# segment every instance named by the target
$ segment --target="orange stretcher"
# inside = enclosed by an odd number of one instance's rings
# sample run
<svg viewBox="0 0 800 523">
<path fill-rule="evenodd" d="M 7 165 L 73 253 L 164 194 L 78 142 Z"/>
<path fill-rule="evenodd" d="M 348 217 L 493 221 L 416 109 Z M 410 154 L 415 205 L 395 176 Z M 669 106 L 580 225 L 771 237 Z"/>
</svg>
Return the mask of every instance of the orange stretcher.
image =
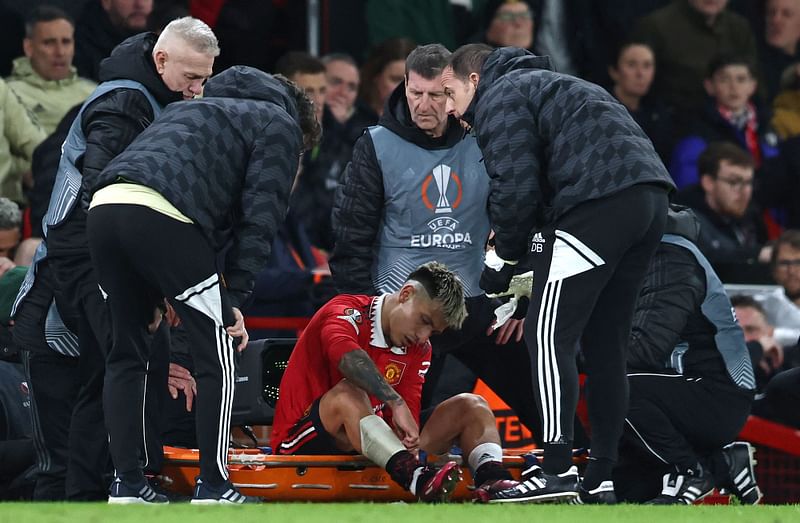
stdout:
<svg viewBox="0 0 800 523">
<path fill-rule="evenodd" d="M 362 456 L 279 456 L 263 453 L 257 449 L 235 450 L 229 451 L 229 464 L 231 481 L 245 494 L 276 501 L 415 501 L 414 497 L 393 481 L 385 471 Z M 199 455 L 197 450 L 164 447 L 165 459 L 162 471 L 162 486 L 177 494 L 190 496 L 199 470 Z M 455 501 L 471 501 L 474 488 L 469 468 L 462 465 L 463 479 L 449 499 Z M 519 477 L 525 463 L 521 455 L 524 451 L 507 451 L 512 453 L 504 457 L 504 464 L 515 478 Z M 461 456 L 444 456 L 430 462 L 440 462 L 452 459 L 461 463 Z"/>
</svg>

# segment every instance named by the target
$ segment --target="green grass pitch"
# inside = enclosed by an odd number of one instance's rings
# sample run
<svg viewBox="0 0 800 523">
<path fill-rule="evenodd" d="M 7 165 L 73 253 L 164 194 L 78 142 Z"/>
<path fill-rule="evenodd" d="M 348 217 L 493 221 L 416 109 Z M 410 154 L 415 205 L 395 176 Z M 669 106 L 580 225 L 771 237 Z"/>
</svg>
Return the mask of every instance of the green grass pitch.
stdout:
<svg viewBox="0 0 800 523">
<path fill-rule="evenodd" d="M 232 506 L 198 507 L 183 503 L 166 506 L 111 506 L 101 503 L 0 503 L 0 523 L 46 523 L 50 522 L 115 523 L 155 523 L 159 522 L 204 523 L 242 523 L 246 522 L 273 523 L 371 523 L 382 522 L 413 523 L 443 522 L 464 523 L 472 522 L 489 523 L 511 522 L 518 523 L 602 523 L 606 522 L 637 523 L 741 522 L 790 523 L 800 522 L 800 505 L 782 506 L 700 506 L 654 507 L 626 505 L 600 507 L 557 505 L 492 505 L 452 504 L 448 505 L 344 503 L 266 503 L 256 506 Z"/>
</svg>

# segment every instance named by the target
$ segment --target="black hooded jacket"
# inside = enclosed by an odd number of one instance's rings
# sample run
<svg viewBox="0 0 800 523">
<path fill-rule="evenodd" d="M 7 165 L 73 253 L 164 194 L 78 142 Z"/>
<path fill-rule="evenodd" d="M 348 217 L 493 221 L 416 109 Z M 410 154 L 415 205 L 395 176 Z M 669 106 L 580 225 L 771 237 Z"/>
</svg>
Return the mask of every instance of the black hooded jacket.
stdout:
<svg viewBox="0 0 800 523">
<path fill-rule="evenodd" d="M 219 253 L 228 245 L 223 271 L 234 306 L 239 307 L 252 291 L 256 273 L 265 266 L 273 239 L 286 214 L 289 192 L 297 169 L 303 141 L 295 102 L 282 83 L 264 72 L 245 66 L 234 66 L 213 77 L 206 85 L 202 99 L 172 104 L 164 110 L 155 123 L 142 132 L 96 179 L 91 192 L 122 179 L 153 188 L 199 227 L 212 249 Z"/>
<path fill-rule="evenodd" d="M 371 274 L 371 269 L 374 258 L 374 246 L 384 209 L 383 177 L 395 174 L 382 172 L 370 133 L 366 131 L 356 143 L 351 160 L 344 171 L 337 188 L 332 214 L 332 221 L 335 238 L 335 244 L 330 262 L 330 266 L 337 290 L 342 293 L 375 295 Z M 423 150 L 447 149 L 457 144 L 464 136 L 464 131 L 454 118 L 450 117 L 444 135 L 433 139 L 413 123 L 405 94 L 405 87 L 402 82 L 392 93 L 378 124 L 384 127 Z"/>
<path fill-rule="evenodd" d="M 100 69 L 101 61 L 110 55 L 113 49 L 132 34 L 114 26 L 108 14 L 103 8 L 100 0 L 89 0 L 85 5 L 75 26 L 75 53 L 73 62 L 80 76 L 99 82 L 103 81 Z"/>
<path fill-rule="evenodd" d="M 491 181 L 489 209 L 494 229 L 497 254 L 503 259 L 518 260 L 525 254 L 527 237 L 532 230 L 553 222 L 580 203 L 612 195 L 635 184 L 654 183 L 672 191 L 674 185 L 649 139 L 629 114 L 626 108 L 601 87 L 578 78 L 551 71 L 548 57 L 538 57 L 524 50 L 510 47 L 495 50 L 488 58 L 482 70 L 476 94 L 463 119 L 473 125 Z"/>
<path fill-rule="evenodd" d="M 702 314 L 701 306 L 706 296 L 706 273 L 693 254 L 686 248 L 662 241 L 652 259 L 641 290 L 634 316 L 627 354 L 628 372 L 645 372 L 666 373 L 671 371 L 667 367 L 672 352 L 679 343 L 684 342 L 689 345 L 683 359 L 685 375 L 730 382 L 724 362 L 715 342 L 716 327 Z M 670 210 L 664 233 L 678 235 L 694 243 L 698 240 L 700 224 L 692 211 L 686 208 L 675 207 Z"/>
<path fill-rule="evenodd" d="M 81 117 L 82 130 L 86 138 L 86 150 L 77 163 L 82 175 L 82 189 L 93 186 L 99 173 L 141 133 L 154 119 L 153 110 L 145 95 L 137 89 L 120 88 L 115 89 L 92 101 L 84 110 Z M 144 85 L 162 106 L 182 99 L 182 93 L 170 91 L 156 70 L 152 54 L 157 38 L 154 33 L 141 33 L 127 39 L 116 47 L 108 58 L 104 59 L 100 67 L 100 82 L 123 79 L 132 80 Z M 79 254 L 89 252 L 85 234 L 85 210 L 77 206 L 68 220 L 50 231 L 47 239 L 49 256 Z M 85 198 L 83 207 L 87 207 Z"/>
</svg>

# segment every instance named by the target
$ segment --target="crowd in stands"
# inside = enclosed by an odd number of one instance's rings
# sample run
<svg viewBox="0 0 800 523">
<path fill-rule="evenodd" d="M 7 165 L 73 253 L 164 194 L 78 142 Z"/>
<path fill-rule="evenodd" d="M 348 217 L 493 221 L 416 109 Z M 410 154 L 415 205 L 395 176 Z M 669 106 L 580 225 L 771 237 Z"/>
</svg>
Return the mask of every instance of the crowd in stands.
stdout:
<svg viewBox="0 0 800 523">
<path fill-rule="evenodd" d="M 556 70 L 600 84 L 626 108 L 651 141 L 678 188 L 671 200 L 693 209 L 701 225 L 696 244 L 729 290 L 754 366 L 758 393 L 752 412 L 800 428 L 797 405 L 800 394 L 800 46 L 800 0 L 603 0 L 322 0 L 319 57 L 308 52 L 308 2 L 280 0 L 99 0 L 35 2 L 0 1 L 0 308 L 0 340 L 11 326 L 10 307 L 39 242 L 64 140 L 81 104 L 101 81 L 99 65 L 125 38 L 147 30 L 157 32 L 176 16 L 193 15 L 210 25 L 220 41 L 215 73 L 237 63 L 281 74 L 299 85 L 312 100 L 323 131 L 321 142 L 302 156 L 291 194 L 288 215 L 276 235 L 268 265 L 258 274 L 253 299 L 242 311 L 248 316 L 309 317 L 337 293 L 328 264 L 338 234 L 331 219 L 337 191 L 358 139 L 391 108 L 390 96 L 406 78 L 405 57 L 418 45 L 441 43 L 450 50 L 469 42 L 518 47 L 549 57 Z M 181 372 L 190 369 L 178 334 L 171 343 Z M 22 377 L 0 360 L 1 383 Z M 24 453 L 0 445 L 0 455 L 33 456 L 32 447 Z M 22 439 L 8 427 L 0 427 L 0 441 Z M 288 331 L 251 332 L 251 338 L 294 334 Z M 14 358 L 8 349 L 0 357 Z"/>
</svg>

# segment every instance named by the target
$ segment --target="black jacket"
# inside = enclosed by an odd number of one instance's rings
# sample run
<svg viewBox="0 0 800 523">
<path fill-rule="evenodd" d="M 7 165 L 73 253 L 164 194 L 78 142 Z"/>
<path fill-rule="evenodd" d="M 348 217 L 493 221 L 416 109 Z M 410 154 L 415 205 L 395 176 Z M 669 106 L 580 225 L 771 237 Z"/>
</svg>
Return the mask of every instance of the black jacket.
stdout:
<svg viewBox="0 0 800 523">
<path fill-rule="evenodd" d="M 517 48 L 500 48 L 491 53 L 484 65 L 473 103 L 464 116 L 474 126 L 491 181 L 489 209 L 494 230 L 497 254 L 504 259 L 519 260 L 527 250 L 526 240 L 531 230 L 553 222 L 580 203 L 612 195 L 635 184 L 656 183 L 671 191 L 674 185 L 648 138 L 622 105 L 602 88 L 578 78 L 553 72 L 547 57 L 538 57 Z"/>
<path fill-rule="evenodd" d="M 687 342 L 689 348 L 684 357 L 684 375 L 730 382 L 723 359 L 716 347 L 714 326 L 703 314 L 700 308 L 706 294 L 706 276 L 703 269 L 689 250 L 679 246 L 662 242 L 651 260 L 635 310 L 627 354 L 627 372 L 645 372 L 668 373 L 667 364 L 674 349 L 681 342 Z M 697 240 L 698 226 L 691 211 L 685 211 L 677 215 L 670 213 L 665 232 L 682 236 L 693 242 Z"/>
<path fill-rule="evenodd" d="M 82 187 L 85 195 L 91 192 L 86 190 L 93 187 L 100 172 L 138 136 L 154 119 L 152 106 L 142 92 L 136 89 L 119 88 L 113 90 L 94 100 L 85 108 L 81 117 L 82 130 L 86 138 L 86 151 L 76 164 L 82 174 Z M 133 80 L 142 84 L 162 106 L 182 99 L 182 93 L 170 91 L 156 70 L 152 55 L 157 36 L 153 33 L 141 33 L 127 39 L 116 47 L 108 58 L 104 59 L 100 67 L 100 82 L 122 79 Z M 88 206 L 88 198 L 83 198 L 82 209 L 77 204 L 67 222 L 49 230 L 48 241 L 48 255 L 87 253 L 88 249 L 85 232 L 85 210 Z"/>
<path fill-rule="evenodd" d="M 235 66 L 208 80 L 202 99 L 173 104 L 99 175 L 93 191 L 121 178 L 150 187 L 158 192 L 199 227 L 213 249 L 219 253 L 228 245 L 223 271 L 234 306 L 240 307 L 253 289 L 255 274 L 263 268 L 269 255 L 271 243 L 285 216 L 290 188 L 297 170 L 303 139 L 297 119 L 297 107 L 282 83 L 265 73 L 245 66 Z"/>
<path fill-rule="evenodd" d="M 333 230 L 335 238 L 335 246 L 329 263 L 337 290 L 341 293 L 376 295 L 371 276 L 371 269 L 374 256 L 373 249 L 384 208 L 383 173 L 378 162 L 371 136 L 367 131 L 356 143 L 351 161 L 345 169 L 336 192 L 332 215 Z M 432 139 L 412 122 L 402 82 L 393 92 L 378 123 L 407 141 L 425 150 L 450 148 L 463 138 L 464 131 L 454 118 L 450 118 L 444 136 Z"/>
<path fill-rule="evenodd" d="M 305 227 L 314 246 L 329 251 L 333 249 L 334 240 L 331 222 L 331 214 L 334 201 L 336 188 L 346 165 L 350 161 L 355 143 L 367 127 L 377 123 L 377 116 L 359 109 L 354 114 L 345 124 L 339 123 L 326 106 L 324 112 L 322 125 L 323 135 L 319 145 L 304 155 L 301 173 L 291 197 L 290 205 Z"/>
</svg>

